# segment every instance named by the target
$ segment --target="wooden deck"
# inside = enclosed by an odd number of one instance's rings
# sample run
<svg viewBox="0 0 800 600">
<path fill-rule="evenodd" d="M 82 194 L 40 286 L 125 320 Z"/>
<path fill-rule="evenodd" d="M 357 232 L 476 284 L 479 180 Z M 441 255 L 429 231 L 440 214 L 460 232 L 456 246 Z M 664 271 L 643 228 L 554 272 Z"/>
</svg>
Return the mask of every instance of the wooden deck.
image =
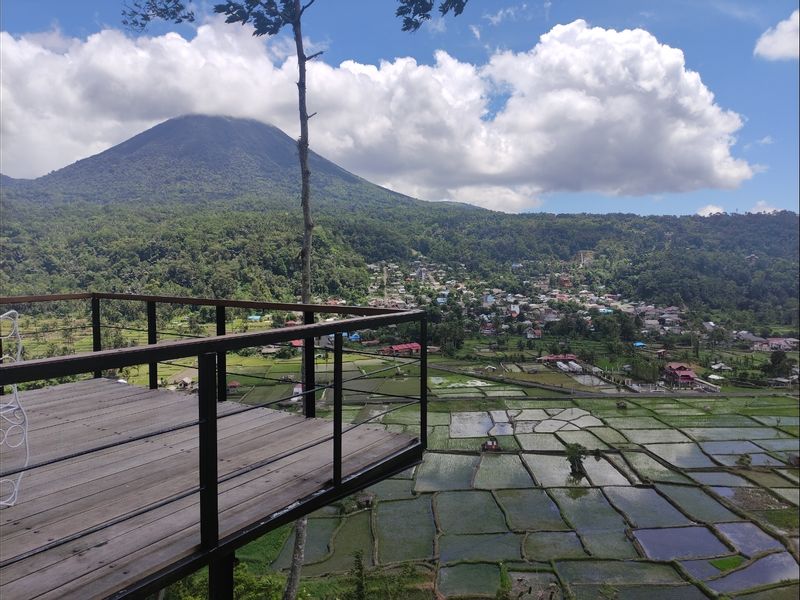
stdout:
<svg viewBox="0 0 800 600">
<path fill-rule="evenodd" d="M 147 508 L 198 486 L 198 430 L 194 427 L 130 443 L 25 472 L 16 506 L 0 510 L 0 587 L 2 600 L 37 598 L 104 598 L 196 552 L 199 542 L 199 493 L 192 493 L 182 499 Z M 22 402 L 28 412 L 31 464 L 198 419 L 196 395 L 140 388 L 102 378 L 22 393 Z M 219 520 L 221 538 L 247 527 L 329 485 L 332 474 L 332 441 L 326 441 L 220 483 Z M 268 409 L 258 409 L 218 419 L 219 477 L 332 435 L 332 423 Z M 343 435 L 343 477 L 360 471 L 386 457 L 413 446 L 417 440 L 406 435 L 389 433 L 378 427 L 362 426 Z M 219 417 L 243 408 L 241 404 L 226 402 L 218 404 Z M 121 519 L 106 528 L 99 526 Z"/>
</svg>

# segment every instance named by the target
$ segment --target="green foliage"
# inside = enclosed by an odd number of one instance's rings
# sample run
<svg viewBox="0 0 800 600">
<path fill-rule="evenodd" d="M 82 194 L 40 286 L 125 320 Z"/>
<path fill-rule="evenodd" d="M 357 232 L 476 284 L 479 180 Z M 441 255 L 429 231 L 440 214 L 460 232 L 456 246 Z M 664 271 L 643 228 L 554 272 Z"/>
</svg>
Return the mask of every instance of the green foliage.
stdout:
<svg viewBox="0 0 800 600">
<path fill-rule="evenodd" d="M 345 577 L 330 576 L 305 580 L 301 586 L 300 597 L 318 600 L 372 600 L 380 598 L 382 600 L 431 600 L 431 593 L 419 584 L 427 580 L 426 576 L 418 574 L 412 564 L 406 564 L 401 567 L 383 570 L 367 570 L 362 556 L 354 556 L 354 566 Z"/>
<path fill-rule="evenodd" d="M 295 0 L 282 0 L 278 3 L 274 2 L 255 2 L 251 0 L 246 2 L 237 2 L 228 0 L 223 4 L 214 5 L 214 12 L 226 14 L 226 23 L 239 23 L 243 24 L 251 23 L 254 28 L 254 35 L 258 36 L 265 35 L 276 35 L 284 26 L 298 21 L 302 15 L 302 8 L 298 13 L 295 9 L 296 4 Z"/>
<path fill-rule="evenodd" d="M 402 31 L 414 32 L 418 30 L 426 20 L 429 20 L 434 4 L 434 0 L 398 0 L 399 7 L 396 10 L 396 15 L 402 19 Z M 469 0 L 440 0 L 438 11 L 444 16 L 452 11 L 455 16 L 461 15 L 468 1 Z"/>
<path fill-rule="evenodd" d="M 246 120 L 196 116 L 172 119 L 105 152 L 33 181 L 13 180 L 2 187 L 0 287 L 6 294 L 51 293 L 92 289 L 293 301 L 300 293 L 300 243 L 302 235 L 295 141 L 273 127 Z M 311 152 L 310 158 L 315 207 L 314 296 L 338 296 L 353 304 L 365 300 L 369 280 L 365 263 L 383 261 L 405 262 L 418 252 L 443 265 L 460 265 L 472 276 L 512 292 L 530 293 L 522 281 L 560 269 L 580 250 L 593 249 L 597 256 L 592 266 L 577 273 L 582 281 L 653 303 L 685 305 L 697 317 L 711 309 L 753 331 L 762 323 L 798 327 L 798 266 L 800 217 L 794 213 L 694 216 L 504 214 L 455 203 L 418 201 L 370 184 Z M 594 328 L 613 339 L 634 340 L 638 325 L 629 316 L 595 316 Z M 461 341 L 455 324 L 443 314 L 442 345 L 457 349 Z M 577 321 L 558 325 L 568 337 L 585 326 Z M 525 268 L 512 273 L 511 262 L 524 260 Z"/>
<path fill-rule="evenodd" d="M 274 573 L 258 575 L 251 572 L 242 564 L 235 566 L 234 577 L 234 600 L 281 600 L 284 584 L 284 577 Z M 207 599 L 208 569 L 204 569 L 168 587 L 165 600 L 203 600 Z"/>
<path fill-rule="evenodd" d="M 796 360 L 788 357 L 784 351 L 776 350 L 771 353 L 769 362 L 764 364 L 761 368 L 764 373 L 773 377 L 788 377 L 791 373 L 792 368 L 797 364 Z"/>
<path fill-rule="evenodd" d="M 292 531 L 292 526 L 287 524 L 272 531 L 246 545 L 237 551 L 237 558 L 252 568 L 256 572 L 267 571 L 269 567 L 278 557 L 284 544 Z"/>
<path fill-rule="evenodd" d="M 613 585 L 607 583 L 603 583 L 598 590 L 599 594 L 599 598 L 603 600 L 617 600 L 619 597 L 619 589 Z"/>
<path fill-rule="evenodd" d="M 195 18 L 193 11 L 187 9 L 183 2 L 176 0 L 133 0 L 130 5 L 126 4 L 122 12 L 122 25 L 134 31 L 144 31 L 151 21 L 158 19 L 172 21 L 177 23 L 188 22 L 194 22 Z"/>
<path fill-rule="evenodd" d="M 357 550 L 353 556 L 353 566 L 350 572 L 350 576 L 353 583 L 353 590 L 350 596 L 351 600 L 367 600 L 367 576 L 363 558 L 363 551 Z"/>
<path fill-rule="evenodd" d="M 737 555 L 726 557 L 710 560 L 709 563 L 720 571 L 729 571 L 739 566 L 746 561 L 743 556 Z"/>
<path fill-rule="evenodd" d="M 512 582 L 508 569 L 505 563 L 500 563 L 500 583 L 495 596 L 496 600 L 511 600 Z"/>
<path fill-rule="evenodd" d="M 583 462 L 588 453 L 587 449 L 582 445 L 578 443 L 570 443 L 565 446 L 567 459 L 570 465 L 570 470 L 572 475 L 578 477 L 583 476 L 586 474 L 584 469 Z"/>
</svg>

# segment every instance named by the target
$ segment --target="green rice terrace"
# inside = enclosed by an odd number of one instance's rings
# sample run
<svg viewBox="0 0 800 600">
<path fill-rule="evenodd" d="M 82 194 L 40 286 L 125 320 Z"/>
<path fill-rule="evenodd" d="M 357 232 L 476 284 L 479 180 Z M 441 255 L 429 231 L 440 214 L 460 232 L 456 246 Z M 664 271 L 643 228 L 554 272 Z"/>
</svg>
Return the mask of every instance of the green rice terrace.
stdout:
<svg viewBox="0 0 800 600">
<path fill-rule="evenodd" d="M 401 582 L 400 592 L 375 596 L 403 598 L 638 599 L 690 600 L 696 598 L 796 599 L 800 590 L 798 560 L 800 481 L 797 459 L 800 448 L 800 411 L 796 392 L 755 390 L 724 395 L 693 393 L 649 397 L 580 381 L 560 392 L 531 384 L 537 370 L 511 367 L 504 378 L 481 374 L 478 365 L 432 358 L 429 367 L 428 450 L 421 465 L 310 515 L 303 577 L 307 598 L 344 598 L 351 583 L 356 555 L 372 577 Z M 344 356 L 344 421 L 353 423 L 372 418 L 392 432 L 418 432 L 418 407 L 400 405 L 419 389 L 418 366 L 410 360 L 354 352 Z M 228 400 L 255 404 L 291 397 L 300 373 L 300 358 L 268 356 L 262 353 L 228 355 Z M 291 526 L 283 526 L 236 552 L 247 573 L 258 576 L 288 569 L 294 540 Z M 162 384 L 173 388 L 196 377 L 195 365 L 190 361 L 158 366 Z M 316 359 L 317 381 L 328 382 L 334 369 L 325 350 Z M 584 474 L 573 475 L 567 454 L 579 447 Z M 134 369 L 120 374 L 135 384 L 146 384 L 147 372 Z M 317 398 L 318 416 L 330 415 L 330 399 L 323 393 Z M 496 440 L 498 449 L 486 450 L 488 440 Z"/>
<path fill-rule="evenodd" d="M 417 575 L 420 598 L 434 593 L 447 598 L 493 597 L 505 588 L 512 598 L 663 598 L 685 599 L 724 596 L 748 598 L 796 598 L 798 593 L 798 424 L 798 398 L 788 395 L 721 397 L 714 396 L 601 398 L 551 395 L 531 398 L 525 392 L 543 393 L 432 368 L 430 372 L 429 449 L 422 464 L 343 502 L 316 512 L 310 520 L 304 573 L 310 590 L 351 572 L 354 553 L 360 552 L 367 568 L 404 567 Z M 351 376 L 376 371 L 346 395 L 345 419 L 356 422 L 387 411 L 392 394 L 413 393 L 418 381 L 412 365 L 356 355 L 346 366 Z M 294 537 L 287 526 L 246 547 L 238 556 L 255 573 L 288 568 Z M 417 408 L 409 405 L 378 418 L 391 431 L 415 431 Z M 297 361 L 274 361 L 270 368 L 229 364 L 229 369 L 259 377 L 297 371 Z M 280 385 L 259 386 L 236 375 L 242 400 L 262 400 L 280 393 Z M 572 476 L 566 455 L 568 444 L 585 447 L 584 476 Z M 498 441 L 499 451 L 480 451 L 490 437 Z M 324 378 L 325 362 L 320 359 L 317 369 Z"/>
</svg>

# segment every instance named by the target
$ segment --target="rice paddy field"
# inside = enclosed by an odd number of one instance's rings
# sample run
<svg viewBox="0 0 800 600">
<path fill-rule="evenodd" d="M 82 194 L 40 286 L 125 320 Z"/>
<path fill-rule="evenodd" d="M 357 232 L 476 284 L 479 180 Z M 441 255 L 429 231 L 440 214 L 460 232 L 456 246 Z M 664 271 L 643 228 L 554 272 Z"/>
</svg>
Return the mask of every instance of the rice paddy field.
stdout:
<svg viewBox="0 0 800 600">
<path fill-rule="evenodd" d="M 522 600 L 591 599 L 667 599 L 724 598 L 795 600 L 800 593 L 798 558 L 800 486 L 800 411 L 797 395 L 752 391 L 753 395 L 659 397 L 625 396 L 622 408 L 614 389 L 526 363 L 508 363 L 503 382 L 479 376 L 486 364 L 455 362 L 429 365 L 428 451 L 420 465 L 310 516 L 304 574 L 308 585 L 347 578 L 355 553 L 362 552 L 367 568 L 390 572 L 397 567 L 413 568 L 420 581 L 415 598 L 493 598 L 510 579 L 509 597 Z M 401 407 L 420 392 L 419 370 L 415 362 L 353 353 L 344 357 L 344 421 L 354 423 L 370 420 L 392 431 L 419 434 L 419 406 Z M 300 375 L 300 360 L 230 354 L 228 360 L 230 399 L 258 405 L 290 399 Z M 289 565 L 294 532 L 287 525 L 240 550 L 237 557 L 256 572 L 283 570 Z M 194 362 L 159 365 L 159 375 L 172 383 L 186 377 L 197 380 Z M 570 443 L 585 447 L 584 476 L 572 476 L 566 454 Z M 332 380 L 332 358 L 321 353 L 316 362 L 317 380 L 324 385 Z M 331 415 L 328 390 L 318 393 L 318 416 Z M 141 367 L 125 374 L 131 383 L 146 384 L 147 370 Z M 499 442 L 500 452 L 481 452 L 481 446 L 490 436 Z M 84 337 L 75 336 L 74 348 L 84 350 Z M 596 398 L 572 393 L 594 391 Z"/>
<path fill-rule="evenodd" d="M 512 582 L 511 598 L 639 599 L 682 599 L 729 597 L 755 599 L 794 599 L 798 597 L 798 512 L 800 475 L 796 463 L 800 417 L 796 396 L 664 398 L 628 398 L 620 409 L 614 399 L 558 397 L 535 399 L 516 392 L 509 396 L 487 394 L 504 388 L 464 377 L 439 374 L 431 377 L 432 400 L 429 413 L 429 450 L 420 466 L 380 483 L 359 496 L 321 510 L 310 518 L 304 575 L 311 581 L 347 574 L 359 549 L 371 569 L 413 564 L 428 580 L 431 597 L 458 598 L 495 597 L 505 571 Z M 254 569 L 286 569 L 294 538 L 286 527 L 244 549 L 239 556 Z M 385 428 L 418 433 L 418 407 L 407 407 L 377 417 Z M 590 452 L 584 460 L 585 476 L 572 477 L 566 455 L 566 444 L 581 443 Z M 355 422 L 382 412 L 382 405 L 347 406 L 345 418 Z M 489 435 L 499 440 L 501 452 L 479 451 Z M 467 391 L 450 398 L 447 390 Z"/>
</svg>

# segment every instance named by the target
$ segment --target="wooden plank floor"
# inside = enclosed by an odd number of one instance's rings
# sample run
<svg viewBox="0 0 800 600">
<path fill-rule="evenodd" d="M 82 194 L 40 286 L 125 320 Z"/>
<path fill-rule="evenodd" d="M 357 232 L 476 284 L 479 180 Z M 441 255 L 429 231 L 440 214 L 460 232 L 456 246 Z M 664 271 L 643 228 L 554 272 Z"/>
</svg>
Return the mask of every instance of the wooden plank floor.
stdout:
<svg viewBox="0 0 800 600">
<path fill-rule="evenodd" d="M 199 543 L 199 496 L 196 492 L 169 503 L 162 502 L 198 486 L 198 430 L 195 426 L 27 471 L 23 476 L 17 505 L 0 509 L 0 565 L 0 597 L 6 600 L 37 598 L 103 598 L 192 553 Z M 197 420 L 197 397 L 186 393 L 146 390 L 102 378 L 25 392 L 20 396 L 28 414 L 31 464 Z M 323 488 L 332 476 L 332 442 L 326 441 L 220 483 L 219 507 L 220 537 L 228 535 Z M 218 404 L 219 477 L 332 435 L 332 422 L 306 418 L 280 411 L 260 409 L 232 415 L 243 406 L 232 401 Z M 345 477 L 417 442 L 410 436 L 390 433 L 379 427 L 361 426 L 343 436 L 343 473 Z M 5 451 L 0 457 L 5 469 L 16 463 L 13 452 Z M 99 526 L 114 522 L 110 526 L 94 531 Z"/>
</svg>

